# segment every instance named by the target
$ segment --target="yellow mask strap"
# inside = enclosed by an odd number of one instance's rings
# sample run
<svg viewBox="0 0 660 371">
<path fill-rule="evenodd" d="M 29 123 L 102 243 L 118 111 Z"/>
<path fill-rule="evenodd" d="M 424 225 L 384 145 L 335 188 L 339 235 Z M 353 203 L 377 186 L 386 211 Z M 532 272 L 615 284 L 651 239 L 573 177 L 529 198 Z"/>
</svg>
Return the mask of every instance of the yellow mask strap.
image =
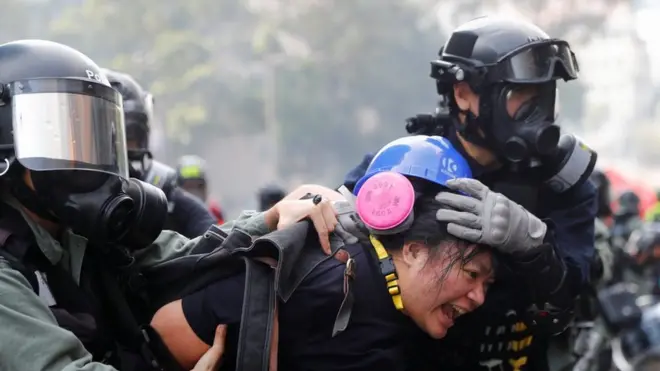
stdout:
<svg viewBox="0 0 660 371">
<path fill-rule="evenodd" d="M 370 241 L 376 252 L 379 262 L 381 272 L 386 279 L 388 291 L 392 298 L 394 305 L 397 310 L 403 310 L 404 307 L 398 283 L 398 278 L 392 258 L 388 253 L 380 241 L 375 236 L 369 235 Z"/>
</svg>

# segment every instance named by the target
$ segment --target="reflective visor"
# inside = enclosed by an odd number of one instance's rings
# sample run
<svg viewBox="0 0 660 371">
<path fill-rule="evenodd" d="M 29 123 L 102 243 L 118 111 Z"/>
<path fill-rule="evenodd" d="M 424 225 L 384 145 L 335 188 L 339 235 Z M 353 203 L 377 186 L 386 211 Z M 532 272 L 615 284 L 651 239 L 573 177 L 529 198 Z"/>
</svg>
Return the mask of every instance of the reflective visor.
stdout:
<svg viewBox="0 0 660 371">
<path fill-rule="evenodd" d="M 124 121 L 121 95 L 110 87 L 95 82 L 73 79 L 37 79 L 16 81 L 10 84 L 16 159 L 29 170 L 66 170 L 81 169 L 105 172 L 128 177 L 128 169 Z"/>
<path fill-rule="evenodd" d="M 498 71 L 494 77 L 499 80 L 514 83 L 537 83 L 546 82 L 554 79 L 561 78 L 568 80 L 577 79 L 579 68 L 575 56 L 566 42 L 556 41 L 557 42 L 538 44 L 524 49 L 506 58 L 498 64 Z M 560 65 L 562 69 L 556 69 Z"/>
</svg>

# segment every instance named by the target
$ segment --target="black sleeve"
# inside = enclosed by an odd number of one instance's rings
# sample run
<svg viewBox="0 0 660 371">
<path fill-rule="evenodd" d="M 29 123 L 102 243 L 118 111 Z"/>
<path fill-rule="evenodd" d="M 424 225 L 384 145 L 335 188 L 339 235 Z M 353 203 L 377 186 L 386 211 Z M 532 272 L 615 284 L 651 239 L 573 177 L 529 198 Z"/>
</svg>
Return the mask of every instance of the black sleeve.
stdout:
<svg viewBox="0 0 660 371">
<path fill-rule="evenodd" d="M 354 168 L 345 176 L 344 185 L 352 192 L 358 180 L 363 177 L 367 170 L 370 163 L 374 156 L 374 154 L 370 153 L 365 155 L 360 163 Z"/>
<path fill-rule="evenodd" d="M 581 276 L 580 267 L 568 260 L 561 259 L 558 255 L 555 245 L 551 242 L 538 247 L 533 253 L 522 256 L 517 256 L 515 265 L 519 273 L 523 275 L 528 287 L 530 296 L 532 300 L 528 313 L 531 317 L 532 321 L 541 331 L 552 334 L 561 333 L 567 327 L 573 316 L 575 301 L 583 286 Z"/>
<path fill-rule="evenodd" d="M 543 245 L 525 255 L 516 256 L 514 265 L 527 284 L 532 301 L 529 310 L 533 322 L 539 326 L 539 330 L 554 334 L 562 332 L 571 320 L 573 315 L 576 299 L 589 279 L 590 267 L 595 255 L 595 230 L 594 223 L 596 212 L 596 196 L 594 186 L 588 181 L 565 195 L 548 194 L 547 197 L 551 202 L 552 209 L 544 220 L 549 228 Z"/>
<path fill-rule="evenodd" d="M 212 224 L 216 224 L 216 220 L 203 202 L 186 191 L 180 188 L 176 188 L 172 192 L 171 196 L 174 203 L 174 209 L 170 215 L 173 230 L 189 238 L 194 238 L 204 234 Z"/>
<path fill-rule="evenodd" d="M 237 351 L 245 283 L 245 274 L 241 273 L 216 282 L 197 292 L 187 296 L 182 299 L 183 312 L 186 320 L 197 336 L 208 345 L 212 345 L 216 327 L 221 324 L 227 324 L 227 335 L 225 343 L 225 365 L 229 370 L 235 361 Z"/>
</svg>

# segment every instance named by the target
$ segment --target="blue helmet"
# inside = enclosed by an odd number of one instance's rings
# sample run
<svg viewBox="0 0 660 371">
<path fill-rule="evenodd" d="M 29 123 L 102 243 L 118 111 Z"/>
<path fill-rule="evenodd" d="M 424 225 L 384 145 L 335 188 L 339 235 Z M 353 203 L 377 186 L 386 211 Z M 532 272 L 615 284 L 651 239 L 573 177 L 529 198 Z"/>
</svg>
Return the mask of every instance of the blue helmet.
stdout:
<svg viewBox="0 0 660 371">
<path fill-rule="evenodd" d="M 466 160 L 447 139 L 439 136 L 416 135 L 397 139 L 384 146 L 373 158 L 364 176 L 358 180 L 353 191 L 356 196 L 363 184 L 373 175 L 386 171 L 392 171 L 407 176 L 423 179 L 444 186 L 448 180 L 459 178 L 472 178 L 472 172 Z"/>
</svg>

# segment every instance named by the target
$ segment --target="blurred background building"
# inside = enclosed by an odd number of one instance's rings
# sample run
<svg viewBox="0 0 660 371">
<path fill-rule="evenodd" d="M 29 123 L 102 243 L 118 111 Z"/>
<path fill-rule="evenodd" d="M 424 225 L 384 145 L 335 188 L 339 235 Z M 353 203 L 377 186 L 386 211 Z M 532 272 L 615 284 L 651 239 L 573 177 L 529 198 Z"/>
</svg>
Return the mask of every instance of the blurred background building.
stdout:
<svg viewBox="0 0 660 371">
<path fill-rule="evenodd" d="M 152 140 L 156 157 L 171 165 L 182 154 L 197 154 L 206 158 L 211 168 L 212 192 L 220 199 L 229 215 L 256 205 L 255 190 L 267 183 L 275 182 L 291 187 L 306 181 L 336 186 L 363 155 L 404 134 L 404 120 L 414 114 L 433 111 L 436 99 L 429 63 L 453 27 L 476 16 L 496 13 L 530 18 L 554 36 L 569 40 L 582 67 L 580 80 L 560 85 L 561 125 L 578 134 L 599 151 L 601 166 L 615 169 L 636 184 L 660 185 L 660 128 L 656 123 L 660 110 L 660 3 L 656 0 L 303 0 L 110 0 L 4 0 L 0 16 L 0 42 L 21 38 L 41 38 L 64 42 L 81 50 L 103 66 L 130 73 L 155 95 L 158 118 Z"/>
</svg>

